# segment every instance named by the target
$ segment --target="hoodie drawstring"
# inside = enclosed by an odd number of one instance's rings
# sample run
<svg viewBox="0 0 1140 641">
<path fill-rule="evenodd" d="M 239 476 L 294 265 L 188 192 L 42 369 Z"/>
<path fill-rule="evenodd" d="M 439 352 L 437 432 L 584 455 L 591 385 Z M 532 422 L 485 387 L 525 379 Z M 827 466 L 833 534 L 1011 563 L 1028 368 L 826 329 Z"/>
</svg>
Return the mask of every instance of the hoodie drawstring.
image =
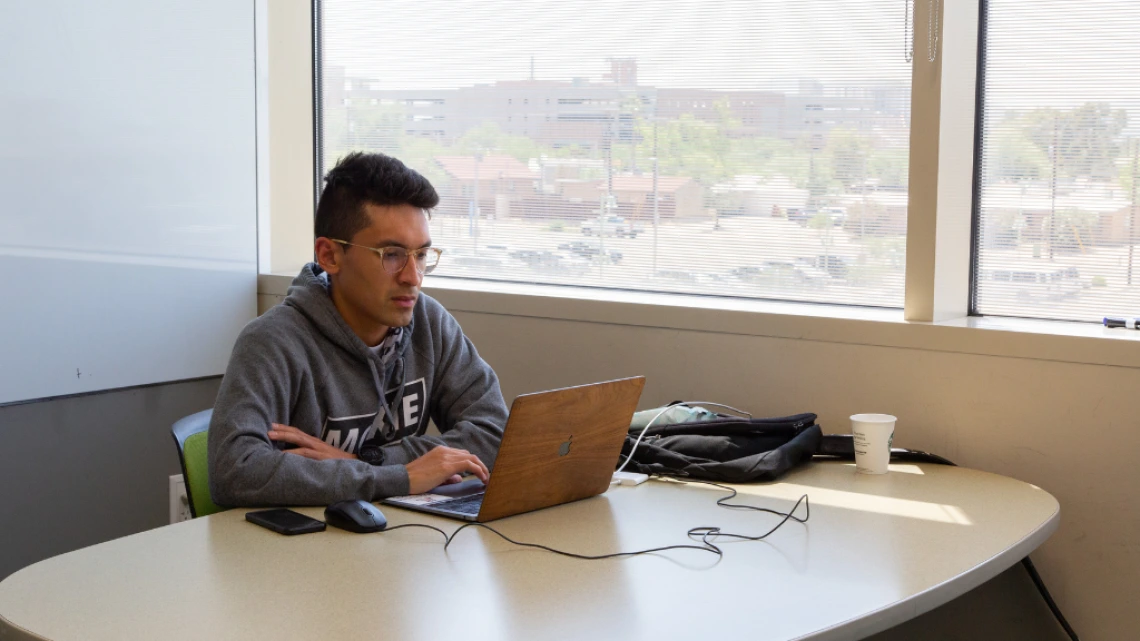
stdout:
<svg viewBox="0 0 1140 641">
<path fill-rule="evenodd" d="M 396 418 L 405 390 L 405 374 L 404 357 L 401 353 L 396 356 L 396 361 L 392 369 L 382 377 L 376 366 L 375 360 L 370 358 L 368 361 L 383 413 L 378 415 L 371 433 L 367 436 L 370 438 L 379 432 L 385 440 L 390 439 L 400 429 Z M 399 385 L 391 404 L 387 403 L 385 391 L 385 381 L 394 378 L 399 379 Z M 391 427 L 391 434 L 383 434 L 383 428 L 384 418 Z"/>
</svg>

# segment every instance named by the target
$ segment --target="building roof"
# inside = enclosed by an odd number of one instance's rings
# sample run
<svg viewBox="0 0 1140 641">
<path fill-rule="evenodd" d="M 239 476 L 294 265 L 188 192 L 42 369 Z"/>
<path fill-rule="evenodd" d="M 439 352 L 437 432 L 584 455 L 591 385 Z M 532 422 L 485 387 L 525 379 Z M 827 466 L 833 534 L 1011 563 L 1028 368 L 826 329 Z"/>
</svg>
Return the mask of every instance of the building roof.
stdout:
<svg viewBox="0 0 1140 641">
<path fill-rule="evenodd" d="M 504 155 L 486 154 L 478 162 L 478 176 L 480 180 L 513 179 L 537 179 L 538 175 L 525 164 L 510 156 Z M 476 174 L 476 158 L 472 156 L 436 156 L 435 159 L 447 173 L 458 180 L 467 181 L 474 181 Z"/>
<path fill-rule="evenodd" d="M 615 175 L 612 179 L 613 191 L 636 192 L 649 193 L 653 191 L 653 175 Z M 673 193 L 693 180 L 688 177 L 659 176 L 657 180 L 657 191 L 663 193 Z M 603 179 L 598 189 L 605 190 L 606 184 Z"/>
</svg>

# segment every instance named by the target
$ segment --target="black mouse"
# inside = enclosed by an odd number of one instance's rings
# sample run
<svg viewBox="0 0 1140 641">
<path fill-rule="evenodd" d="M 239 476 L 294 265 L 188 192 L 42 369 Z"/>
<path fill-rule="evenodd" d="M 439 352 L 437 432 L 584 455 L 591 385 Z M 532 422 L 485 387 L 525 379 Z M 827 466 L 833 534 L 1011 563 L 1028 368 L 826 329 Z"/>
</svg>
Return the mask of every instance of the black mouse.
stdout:
<svg viewBox="0 0 1140 641">
<path fill-rule="evenodd" d="M 342 529 L 357 533 L 370 533 L 384 530 L 388 524 L 382 512 L 372 503 L 362 500 L 345 500 L 330 505 L 324 510 L 326 524 Z"/>
</svg>

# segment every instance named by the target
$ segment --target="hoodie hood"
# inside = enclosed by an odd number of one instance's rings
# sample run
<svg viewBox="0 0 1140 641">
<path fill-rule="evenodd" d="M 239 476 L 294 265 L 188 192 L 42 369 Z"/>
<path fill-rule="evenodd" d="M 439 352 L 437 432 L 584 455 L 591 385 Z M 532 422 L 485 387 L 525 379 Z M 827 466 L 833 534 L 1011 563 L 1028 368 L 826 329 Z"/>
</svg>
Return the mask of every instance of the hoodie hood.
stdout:
<svg viewBox="0 0 1140 641">
<path fill-rule="evenodd" d="M 405 354 L 411 342 L 415 318 L 404 328 L 394 349 L 394 357 L 385 364 L 380 363 L 378 356 L 363 342 L 347 324 L 336 308 L 331 297 L 331 283 L 327 274 L 316 262 L 305 265 L 290 285 L 284 304 L 294 308 L 309 320 L 320 334 L 333 344 L 367 364 L 372 372 L 375 389 L 390 425 L 396 425 L 395 413 L 404 391 Z M 384 403 L 385 390 L 392 386 L 398 389 L 391 406 Z M 382 417 L 379 413 L 367 437 L 371 437 L 381 426 Z"/>
</svg>

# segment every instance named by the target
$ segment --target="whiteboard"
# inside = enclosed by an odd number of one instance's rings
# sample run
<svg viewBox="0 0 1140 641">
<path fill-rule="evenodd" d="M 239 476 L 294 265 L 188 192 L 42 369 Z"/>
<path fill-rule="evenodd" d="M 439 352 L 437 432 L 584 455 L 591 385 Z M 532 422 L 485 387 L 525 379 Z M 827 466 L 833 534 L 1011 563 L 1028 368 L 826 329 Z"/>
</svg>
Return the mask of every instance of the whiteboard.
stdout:
<svg viewBox="0 0 1140 641">
<path fill-rule="evenodd" d="M 0 401 L 4 403 L 222 374 L 238 332 L 256 313 L 256 153 L 254 3 L 247 0 L 178 0 L 38 0 L 6 3 L 0 29 Z"/>
</svg>

